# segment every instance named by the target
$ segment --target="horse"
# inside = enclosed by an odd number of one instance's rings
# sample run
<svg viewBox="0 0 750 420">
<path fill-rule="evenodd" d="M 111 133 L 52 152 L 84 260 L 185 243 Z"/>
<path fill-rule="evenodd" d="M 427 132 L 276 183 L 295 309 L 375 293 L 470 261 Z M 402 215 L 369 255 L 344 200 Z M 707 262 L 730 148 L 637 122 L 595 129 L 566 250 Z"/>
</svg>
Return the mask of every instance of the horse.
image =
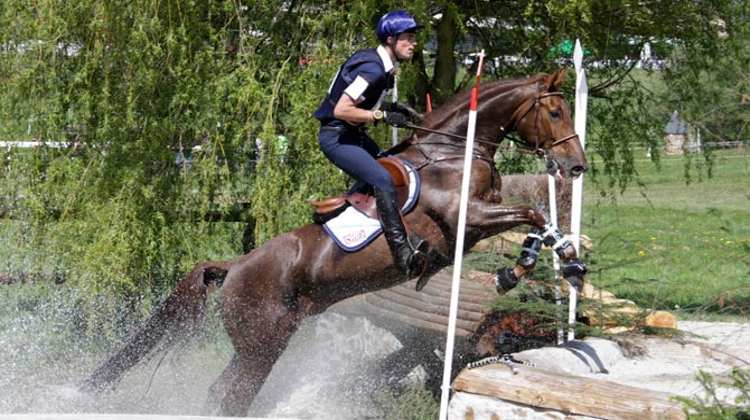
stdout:
<svg viewBox="0 0 750 420">
<path fill-rule="evenodd" d="M 396 264 L 382 235 L 358 252 L 347 252 L 338 247 L 320 224 L 312 223 L 268 240 L 261 246 L 233 260 L 201 262 L 178 282 L 174 290 L 126 345 L 96 368 L 81 385 L 83 391 L 97 392 L 114 387 L 124 374 L 156 347 L 162 350 L 188 336 L 201 321 L 209 293 L 220 289 L 219 311 L 235 352 L 227 366 L 210 388 L 208 397 L 218 399 L 221 415 L 245 417 L 253 400 L 292 336 L 306 316 L 319 314 L 335 303 L 353 296 L 387 288 L 410 280 Z M 550 74 L 540 73 L 532 77 L 486 82 L 480 86 L 476 111 L 474 148 L 472 152 L 471 177 L 463 253 L 479 241 L 520 225 L 529 225 L 533 228 L 524 242 L 524 249 L 514 267 L 497 270 L 496 285 L 498 293 L 504 293 L 535 268 L 536 254 L 543 245 L 552 247 L 563 260 L 563 277 L 574 286 L 582 284 L 586 269 L 575 249 L 541 211 L 531 206 L 507 206 L 502 204 L 501 179 L 493 158 L 501 142 L 513 131 L 528 149 L 546 160 L 549 172 L 570 178 L 578 177 L 588 169 L 588 164 L 561 89 L 566 72 L 562 69 Z M 459 206 L 469 112 L 470 91 L 455 95 L 443 105 L 428 113 L 410 134 L 386 152 L 410 164 L 420 177 L 421 187 L 417 203 L 405 217 L 406 225 L 430 243 L 426 268 L 420 279 L 420 283 L 452 263 L 457 241 Z"/>
</svg>

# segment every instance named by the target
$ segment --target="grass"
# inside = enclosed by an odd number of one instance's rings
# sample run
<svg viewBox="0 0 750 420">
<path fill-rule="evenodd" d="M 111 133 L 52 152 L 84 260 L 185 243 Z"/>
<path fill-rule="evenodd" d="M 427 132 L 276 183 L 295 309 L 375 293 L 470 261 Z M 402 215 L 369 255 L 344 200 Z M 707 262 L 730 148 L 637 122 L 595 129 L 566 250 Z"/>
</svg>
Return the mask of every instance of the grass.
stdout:
<svg viewBox="0 0 750 420">
<path fill-rule="evenodd" d="M 645 156 L 637 161 L 638 185 L 632 186 L 622 193 L 601 194 L 594 182 L 585 181 L 582 232 L 591 238 L 593 244 L 587 259 L 590 271 L 587 280 L 619 297 L 635 301 L 640 307 L 669 310 L 683 318 L 714 320 L 747 320 L 750 315 L 750 288 L 747 283 L 750 276 L 750 225 L 748 221 L 750 202 L 750 155 L 741 151 L 722 151 L 716 153 L 711 177 L 706 176 L 706 167 L 700 168 L 695 165 L 703 157 L 661 156 L 660 167 L 655 167 Z"/>
</svg>

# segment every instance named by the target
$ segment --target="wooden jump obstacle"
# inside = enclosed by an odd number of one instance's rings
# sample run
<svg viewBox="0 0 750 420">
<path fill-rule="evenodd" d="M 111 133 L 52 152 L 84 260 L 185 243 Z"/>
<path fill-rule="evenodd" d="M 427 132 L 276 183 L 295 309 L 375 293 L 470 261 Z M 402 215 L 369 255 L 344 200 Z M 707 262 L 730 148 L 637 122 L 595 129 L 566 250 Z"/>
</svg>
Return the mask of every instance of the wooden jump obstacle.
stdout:
<svg viewBox="0 0 750 420">
<path fill-rule="evenodd" d="M 516 375 L 503 363 L 458 371 L 451 388 L 454 393 L 473 394 L 499 400 L 505 403 L 569 415 L 606 419 L 672 419 L 683 418 L 679 403 L 673 400 L 674 394 L 642 389 L 597 378 L 582 377 L 535 367 L 519 366 L 520 373 Z M 386 363 L 403 363 L 403 359 L 409 359 L 408 364 L 398 369 L 405 373 L 432 356 L 431 350 L 443 346 L 448 323 L 451 276 L 444 271 L 435 275 L 420 293 L 415 290 L 415 280 L 391 288 L 359 296 L 334 309 L 351 315 L 366 316 L 375 324 L 393 333 L 405 345 L 399 354 L 389 358 Z M 458 354 L 470 358 L 475 350 L 469 341 L 490 310 L 489 303 L 496 295 L 493 285 L 466 279 L 462 281 L 456 332 Z M 451 407 L 452 419 L 461 408 Z M 474 418 L 467 412 L 461 418 Z M 606 341 L 614 347 L 619 348 L 617 343 Z"/>
<path fill-rule="evenodd" d="M 577 376 L 521 365 L 517 367 L 519 373 L 515 374 L 504 364 L 492 364 L 477 368 L 463 370 L 453 382 L 452 386 L 453 392 L 463 392 L 487 396 L 528 407 L 557 411 L 565 414 L 615 420 L 678 419 L 684 418 L 680 403 L 673 399 L 676 395 L 670 393 L 641 389 L 604 380 Z"/>
</svg>

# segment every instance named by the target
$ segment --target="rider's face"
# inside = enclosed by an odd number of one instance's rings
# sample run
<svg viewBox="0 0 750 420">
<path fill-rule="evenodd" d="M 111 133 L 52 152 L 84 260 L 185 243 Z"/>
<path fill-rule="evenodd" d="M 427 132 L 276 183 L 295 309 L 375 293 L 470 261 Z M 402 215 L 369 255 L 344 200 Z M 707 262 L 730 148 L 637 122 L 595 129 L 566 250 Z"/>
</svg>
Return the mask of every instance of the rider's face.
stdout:
<svg viewBox="0 0 750 420">
<path fill-rule="evenodd" d="M 402 60 L 411 59 L 414 49 L 417 44 L 416 37 L 416 33 L 405 32 L 397 35 L 396 42 L 394 48 L 394 53 L 398 59 Z"/>
</svg>

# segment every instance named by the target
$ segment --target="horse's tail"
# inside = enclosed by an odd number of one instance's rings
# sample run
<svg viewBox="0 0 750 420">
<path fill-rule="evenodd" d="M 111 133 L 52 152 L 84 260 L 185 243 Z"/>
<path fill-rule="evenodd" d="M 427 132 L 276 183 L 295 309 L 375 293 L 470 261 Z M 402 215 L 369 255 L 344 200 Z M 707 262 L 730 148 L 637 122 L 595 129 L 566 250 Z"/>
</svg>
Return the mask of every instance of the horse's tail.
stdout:
<svg viewBox="0 0 750 420">
<path fill-rule="evenodd" d="M 186 337 L 203 319 L 207 296 L 218 286 L 226 274 L 231 261 L 209 261 L 198 265 L 178 283 L 176 289 L 156 311 L 147 322 L 123 348 L 99 366 L 81 385 L 82 390 L 91 392 L 114 386 L 125 373 L 142 359 L 164 339 L 161 349 L 169 347 L 181 338 Z"/>
</svg>

